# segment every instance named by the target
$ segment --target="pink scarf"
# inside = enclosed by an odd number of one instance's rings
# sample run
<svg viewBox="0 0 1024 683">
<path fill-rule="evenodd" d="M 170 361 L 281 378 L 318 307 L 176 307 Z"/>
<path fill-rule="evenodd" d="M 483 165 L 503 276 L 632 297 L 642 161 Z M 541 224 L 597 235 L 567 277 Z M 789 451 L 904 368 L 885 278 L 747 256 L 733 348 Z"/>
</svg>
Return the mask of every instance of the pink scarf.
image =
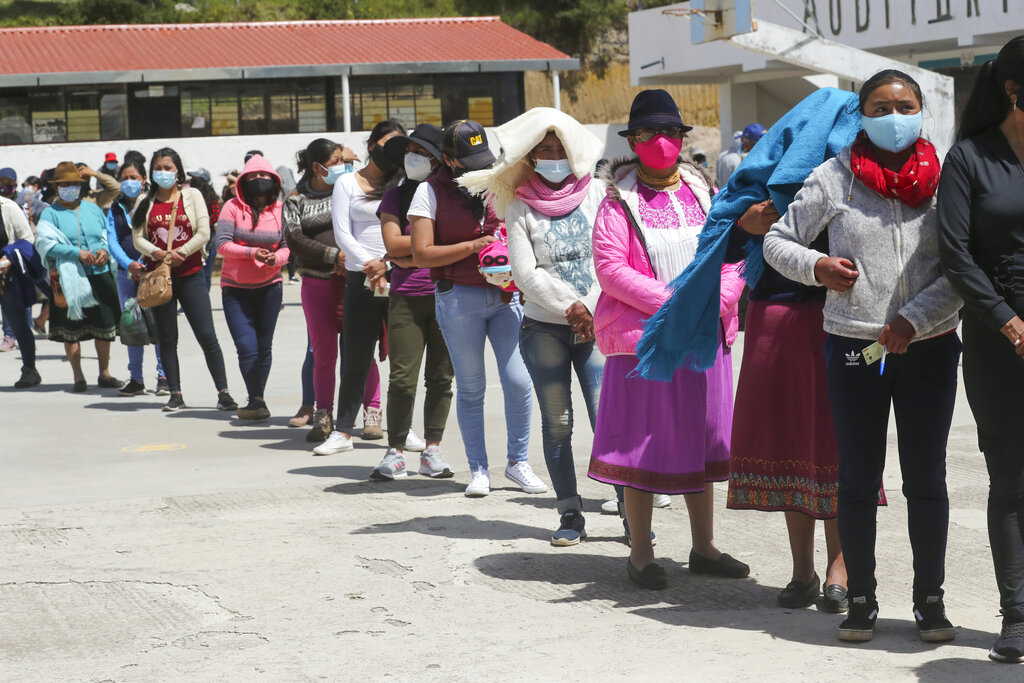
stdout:
<svg viewBox="0 0 1024 683">
<path fill-rule="evenodd" d="M 516 189 L 516 197 L 521 199 L 532 208 L 545 215 L 551 217 L 567 215 L 580 206 L 586 196 L 592 177 L 588 175 L 566 183 L 560 189 L 550 189 L 535 172 L 526 184 Z"/>
</svg>

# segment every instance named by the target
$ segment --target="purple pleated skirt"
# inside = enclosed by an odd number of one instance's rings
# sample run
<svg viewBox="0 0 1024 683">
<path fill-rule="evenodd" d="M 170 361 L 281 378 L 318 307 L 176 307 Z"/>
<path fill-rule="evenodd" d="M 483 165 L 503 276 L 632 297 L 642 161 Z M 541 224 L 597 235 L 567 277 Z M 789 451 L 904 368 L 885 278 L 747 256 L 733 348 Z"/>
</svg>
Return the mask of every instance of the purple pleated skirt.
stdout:
<svg viewBox="0 0 1024 683">
<path fill-rule="evenodd" d="M 733 392 L 731 354 L 720 345 L 714 366 L 705 372 L 678 369 L 670 383 L 629 376 L 637 365 L 637 357 L 630 355 L 611 356 L 605 363 L 589 476 L 598 481 L 657 493 L 674 494 L 702 492 L 706 482 L 726 481 L 728 477 Z"/>
</svg>

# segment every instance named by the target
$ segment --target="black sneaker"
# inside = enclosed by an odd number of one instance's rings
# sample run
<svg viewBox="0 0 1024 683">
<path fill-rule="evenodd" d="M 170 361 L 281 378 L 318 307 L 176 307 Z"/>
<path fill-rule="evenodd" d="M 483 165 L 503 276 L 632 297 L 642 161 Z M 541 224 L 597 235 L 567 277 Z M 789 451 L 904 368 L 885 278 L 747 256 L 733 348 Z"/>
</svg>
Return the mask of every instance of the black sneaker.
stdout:
<svg viewBox="0 0 1024 683">
<path fill-rule="evenodd" d="M 160 377 L 157 379 L 155 395 L 158 396 L 165 396 L 170 395 L 169 383 L 166 377 Z"/>
<path fill-rule="evenodd" d="M 955 639 L 955 628 L 946 617 L 942 597 L 938 595 L 930 595 L 915 599 L 914 614 L 921 640 L 927 642 L 943 642 Z"/>
<path fill-rule="evenodd" d="M 988 657 L 994 661 L 1006 663 L 1024 663 L 1024 621 L 1011 620 L 1010 616 L 1004 616 L 1001 632 L 991 649 Z"/>
<path fill-rule="evenodd" d="M 247 405 L 243 408 L 239 408 L 237 412 L 237 417 L 241 420 L 250 420 L 254 421 L 265 420 L 269 418 L 271 414 L 265 402 L 259 399 L 251 399 Z"/>
<path fill-rule="evenodd" d="M 41 378 L 36 369 L 22 366 L 21 375 L 19 380 L 15 382 L 14 387 L 19 389 L 30 388 L 39 385 L 41 382 Z"/>
<path fill-rule="evenodd" d="M 122 388 L 117 391 L 118 395 L 127 397 L 141 395 L 146 393 L 145 385 L 131 378 Z"/>
<path fill-rule="evenodd" d="M 171 392 L 169 401 L 161 408 L 165 412 L 175 412 L 186 406 L 185 405 L 182 396 L 180 392 Z"/>
<path fill-rule="evenodd" d="M 878 613 L 878 605 L 873 596 L 861 596 L 849 597 L 849 609 L 846 619 L 838 626 L 838 636 L 839 640 L 850 642 L 866 642 L 872 640 L 874 628 Z"/>
<path fill-rule="evenodd" d="M 814 603 L 820 592 L 820 580 L 816 572 L 810 581 L 806 582 L 792 581 L 781 591 L 777 598 L 777 603 L 779 607 L 791 609 L 797 609 L 806 607 Z"/>
<path fill-rule="evenodd" d="M 216 409 L 224 411 L 236 411 L 239 407 L 226 389 L 218 393 Z"/>
<path fill-rule="evenodd" d="M 580 511 L 568 511 L 561 516 L 559 528 L 553 534 L 551 538 L 551 544 L 560 547 L 576 545 L 582 540 L 586 538 L 585 523 L 584 517 Z"/>
</svg>

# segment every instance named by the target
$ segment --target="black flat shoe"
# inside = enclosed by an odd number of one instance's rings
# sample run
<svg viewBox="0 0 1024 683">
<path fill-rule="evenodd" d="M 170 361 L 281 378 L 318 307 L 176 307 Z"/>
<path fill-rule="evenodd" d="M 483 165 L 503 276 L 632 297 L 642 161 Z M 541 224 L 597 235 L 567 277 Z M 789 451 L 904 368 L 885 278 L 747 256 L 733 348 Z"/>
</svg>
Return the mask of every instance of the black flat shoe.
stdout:
<svg viewBox="0 0 1024 683">
<path fill-rule="evenodd" d="M 749 566 L 723 552 L 718 560 L 711 560 L 698 554 L 692 549 L 689 556 L 689 571 L 699 574 L 704 574 L 726 578 L 746 578 L 749 574 Z"/>
<path fill-rule="evenodd" d="M 627 559 L 627 572 L 629 579 L 642 588 L 653 590 L 664 590 L 667 586 L 667 582 L 664 569 L 658 564 L 653 562 L 647 565 L 641 570 L 636 569 L 629 559 Z"/>
<path fill-rule="evenodd" d="M 101 388 L 121 389 L 126 383 L 112 376 L 105 377 L 99 376 L 97 380 L 97 385 Z"/>
<path fill-rule="evenodd" d="M 83 380 L 74 382 L 72 391 L 75 393 L 84 393 L 87 389 L 87 382 L 83 379 Z"/>
<path fill-rule="evenodd" d="M 847 589 L 837 584 L 831 584 L 825 587 L 822 603 L 822 610 L 829 613 L 839 614 L 847 612 L 848 608 Z"/>
<path fill-rule="evenodd" d="M 820 592 L 820 579 L 816 573 L 811 580 L 805 583 L 794 580 L 789 583 L 779 594 L 777 600 L 777 605 L 782 608 L 797 609 L 806 607 L 814 603 Z"/>
</svg>

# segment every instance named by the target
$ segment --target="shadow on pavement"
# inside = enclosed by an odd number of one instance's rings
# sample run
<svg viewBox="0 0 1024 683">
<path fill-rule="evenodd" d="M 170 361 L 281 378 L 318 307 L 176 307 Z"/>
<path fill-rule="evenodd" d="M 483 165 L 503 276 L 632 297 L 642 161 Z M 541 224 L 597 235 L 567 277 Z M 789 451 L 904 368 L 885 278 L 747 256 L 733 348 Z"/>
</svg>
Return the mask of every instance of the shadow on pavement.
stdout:
<svg viewBox="0 0 1024 683">
<path fill-rule="evenodd" d="M 547 538 L 549 530 L 502 520 L 482 520 L 472 516 L 462 515 L 420 517 L 393 523 L 380 523 L 354 530 L 352 534 L 359 535 L 397 533 L 417 533 L 455 539 L 461 538 L 483 540 L 518 540 L 526 538 Z"/>
<path fill-rule="evenodd" d="M 1003 681 L 1020 681 L 1023 674 L 1019 665 L 1009 665 L 992 661 L 987 658 L 987 649 L 980 649 L 976 659 L 958 657 L 929 661 L 915 668 L 915 673 L 919 681 L 962 681 L 966 680 Z M 996 634 L 992 632 L 990 639 L 994 640 Z"/>
<path fill-rule="evenodd" d="M 162 404 L 157 401 L 142 401 L 120 400 L 121 401 L 100 402 L 83 405 L 84 408 L 119 412 L 140 411 L 159 411 Z"/>
<path fill-rule="evenodd" d="M 25 389 L 16 389 L 13 385 L 0 387 L 0 393 L 18 393 L 35 392 L 42 393 L 65 392 L 71 393 L 72 384 L 47 384 L 44 377 L 43 383 L 34 387 Z"/>
</svg>

